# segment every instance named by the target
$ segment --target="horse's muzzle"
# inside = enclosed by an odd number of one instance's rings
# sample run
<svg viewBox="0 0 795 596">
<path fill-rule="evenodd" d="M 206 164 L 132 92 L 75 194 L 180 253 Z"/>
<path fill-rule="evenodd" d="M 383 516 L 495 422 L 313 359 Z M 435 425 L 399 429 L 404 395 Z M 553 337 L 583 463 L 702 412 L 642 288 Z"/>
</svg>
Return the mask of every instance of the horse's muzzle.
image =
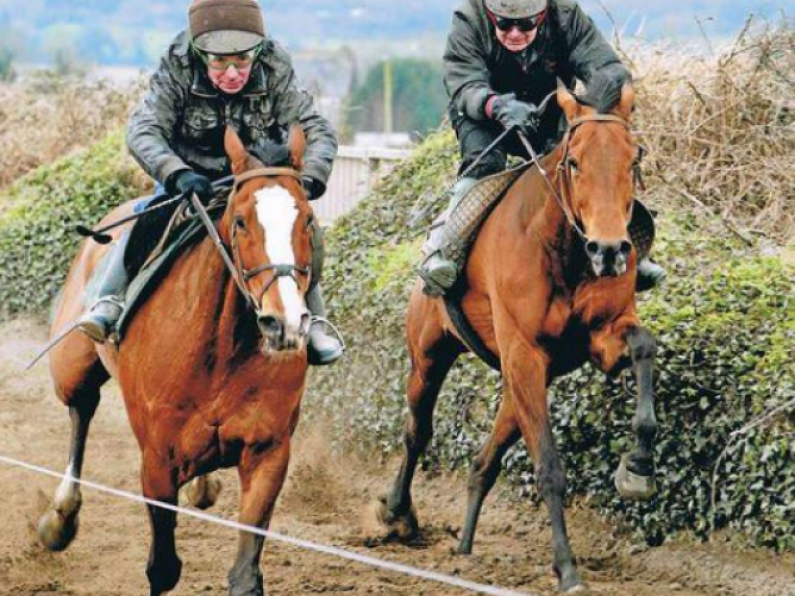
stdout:
<svg viewBox="0 0 795 596">
<path fill-rule="evenodd" d="M 274 352 L 288 352 L 304 349 L 308 332 L 308 315 L 302 318 L 301 324 L 298 328 L 287 324 L 283 316 L 276 314 L 257 313 L 257 323 L 264 340 L 263 347 L 263 352 L 267 353 Z"/>
<path fill-rule="evenodd" d="M 593 240 L 589 240 L 585 246 L 585 250 L 591 262 L 594 273 L 598 277 L 615 277 L 623 275 L 627 272 L 629 256 L 632 250 L 632 244 L 628 240 L 624 240 L 613 242 L 601 242 Z"/>
</svg>

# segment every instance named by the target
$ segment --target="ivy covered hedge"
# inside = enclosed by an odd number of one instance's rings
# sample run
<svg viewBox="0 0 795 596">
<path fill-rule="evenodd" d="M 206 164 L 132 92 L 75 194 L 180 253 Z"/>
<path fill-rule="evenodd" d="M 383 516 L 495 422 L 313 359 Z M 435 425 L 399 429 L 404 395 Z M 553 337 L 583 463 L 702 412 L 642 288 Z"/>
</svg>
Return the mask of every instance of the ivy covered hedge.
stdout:
<svg viewBox="0 0 795 596">
<path fill-rule="evenodd" d="M 660 432 L 656 451 L 660 493 L 648 504 L 623 503 L 612 485 L 612 476 L 621 455 L 634 443 L 630 422 L 635 410 L 633 381 L 610 382 L 589 366 L 555 383 L 552 392 L 554 423 L 572 494 L 586 495 L 590 503 L 604 513 L 620 516 L 655 544 L 678 529 L 691 529 L 705 536 L 714 528 L 731 527 L 745 531 L 761 543 L 781 549 L 795 549 L 795 403 L 777 413 L 775 409 L 795 399 L 795 271 L 774 260 L 746 254 L 720 231 L 705 230 L 681 208 L 675 216 L 666 205 L 655 253 L 669 270 L 669 283 L 643 300 L 641 315 L 660 343 L 656 386 Z M 441 205 L 431 208 L 452 179 L 456 160 L 455 143 L 449 134 L 433 135 L 364 202 L 329 231 L 325 287 L 332 319 L 339 323 L 349 344 L 345 363 L 326 370 L 314 370 L 305 416 L 326 419 L 341 447 L 392 455 L 402 451 L 402 428 L 406 414 L 404 392 L 408 363 L 403 338 L 404 313 L 425 228 Z M 498 376 L 470 356 L 462 358 L 449 377 L 439 401 L 435 436 L 426 463 L 465 471 L 491 427 L 499 399 Z M 532 466 L 523 446 L 510 451 L 506 465 L 508 478 L 534 497 Z M 756 424 L 756 419 L 773 410 L 775 414 Z"/>
<path fill-rule="evenodd" d="M 120 131 L 110 135 L 89 149 L 75 153 L 34 171 L 0 193 L 0 254 L 2 258 L 0 270 L 0 311 L 4 314 L 39 312 L 46 310 L 53 296 L 58 292 L 82 238 L 73 231 L 76 224 L 94 224 L 112 208 L 142 193 L 141 178 L 124 148 L 123 136 Z"/>
</svg>

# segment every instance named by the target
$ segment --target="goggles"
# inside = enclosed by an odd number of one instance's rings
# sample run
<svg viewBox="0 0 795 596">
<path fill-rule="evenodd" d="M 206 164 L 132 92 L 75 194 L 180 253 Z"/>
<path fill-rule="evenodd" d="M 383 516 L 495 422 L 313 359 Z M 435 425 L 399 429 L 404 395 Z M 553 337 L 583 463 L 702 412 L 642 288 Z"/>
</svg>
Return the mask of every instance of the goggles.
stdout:
<svg viewBox="0 0 795 596">
<path fill-rule="evenodd" d="M 200 58 L 211 70 L 222 71 L 226 71 L 230 65 L 234 65 L 237 71 L 250 68 L 255 61 L 261 49 L 260 45 L 250 50 L 238 54 L 226 55 L 215 54 L 203 51 L 196 48 L 194 49 Z"/>
<path fill-rule="evenodd" d="M 527 33 L 539 27 L 544 21 L 548 12 L 544 9 L 542 12 L 530 17 L 519 19 L 515 19 L 500 17 L 494 14 L 490 11 L 487 11 L 490 19 L 497 29 L 504 32 L 508 32 L 515 27 L 522 32 Z"/>
</svg>

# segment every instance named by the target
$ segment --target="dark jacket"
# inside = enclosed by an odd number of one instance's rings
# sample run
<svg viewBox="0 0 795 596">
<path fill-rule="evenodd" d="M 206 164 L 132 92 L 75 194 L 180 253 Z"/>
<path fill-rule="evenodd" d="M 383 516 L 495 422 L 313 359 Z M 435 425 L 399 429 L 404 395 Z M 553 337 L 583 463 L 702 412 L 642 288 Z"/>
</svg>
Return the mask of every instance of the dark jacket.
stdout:
<svg viewBox="0 0 795 596">
<path fill-rule="evenodd" d="M 573 0 L 549 0 L 548 16 L 540 28 L 536 39 L 528 49 L 518 54 L 510 52 L 497 40 L 495 28 L 485 11 L 484 0 L 465 0 L 455 13 L 444 56 L 444 78 L 454 115 L 465 116 L 475 120 L 485 120 L 484 108 L 487 98 L 493 94 L 516 93 L 518 99 L 538 105 L 548 95 L 556 89 L 558 77 L 571 88 L 576 78 L 587 84 L 593 73 L 605 68 L 621 69 L 628 76 L 616 53 L 600 33 L 592 21 Z M 544 120 L 551 124 L 559 119 L 560 111 L 554 100 Z"/>
<path fill-rule="evenodd" d="M 240 94 L 228 96 L 216 90 L 211 84 L 203 63 L 195 57 L 189 45 L 187 32 L 182 32 L 171 44 L 151 79 L 149 91 L 131 117 L 127 139 L 130 151 L 144 170 L 156 180 L 167 186 L 173 175 L 188 168 L 214 179 L 230 174 L 230 165 L 224 150 L 224 131 L 227 124 L 232 124 L 249 149 L 268 139 L 282 142 L 289 126 L 298 122 L 303 127 L 307 140 L 304 174 L 321 183 L 325 189 L 337 148 L 336 137 L 329 122 L 315 110 L 311 96 L 298 86 L 289 55 L 275 42 L 268 40 L 253 69 L 250 81 Z"/>
</svg>

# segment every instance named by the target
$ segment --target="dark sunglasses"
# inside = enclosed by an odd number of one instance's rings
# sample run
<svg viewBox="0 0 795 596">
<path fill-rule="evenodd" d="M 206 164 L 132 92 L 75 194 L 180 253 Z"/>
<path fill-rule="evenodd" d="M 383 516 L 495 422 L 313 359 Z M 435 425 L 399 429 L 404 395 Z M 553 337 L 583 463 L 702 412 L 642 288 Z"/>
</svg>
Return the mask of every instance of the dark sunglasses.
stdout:
<svg viewBox="0 0 795 596">
<path fill-rule="evenodd" d="M 542 24 L 546 16 L 546 10 L 533 16 L 521 19 L 513 19 L 500 17 L 489 12 L 492 21 L 497 28 L 504 32 L 508 32 L 515 27 L 525 33 L 532 31 Z"/>
</svg>

